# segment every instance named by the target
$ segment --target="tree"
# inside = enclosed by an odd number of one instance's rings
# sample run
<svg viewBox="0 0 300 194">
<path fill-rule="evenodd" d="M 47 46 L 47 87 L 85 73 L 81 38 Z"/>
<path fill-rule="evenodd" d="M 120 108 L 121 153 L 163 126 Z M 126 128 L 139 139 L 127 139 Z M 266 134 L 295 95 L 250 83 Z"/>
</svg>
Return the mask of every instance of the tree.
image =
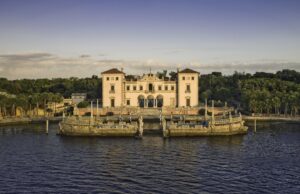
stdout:
<svg viewBox="0 0 300 194">
<path fill-rule="evenodd" d="M 89 102 L 85 101 L 81 101 L 83 102 L 78 103 L 77 107 L 80 108 L 85 108 L 89 106 Z"/>
</svg>

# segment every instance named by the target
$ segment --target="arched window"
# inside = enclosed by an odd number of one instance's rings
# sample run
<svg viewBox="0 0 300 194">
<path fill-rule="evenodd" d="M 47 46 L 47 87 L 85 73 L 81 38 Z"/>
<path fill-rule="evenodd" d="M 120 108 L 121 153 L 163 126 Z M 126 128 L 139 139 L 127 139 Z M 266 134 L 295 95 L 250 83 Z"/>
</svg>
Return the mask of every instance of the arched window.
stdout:
<svg viewBox="0 0 300 194">
<path fill-rule="evenodd" d="M 138 98 L 138 106 L 140 107 L 144 107 L 144 102 L 145 100 L 143 95 L 139 95 Z"/>
<path fill-rule="evenodd" d="M 154 107 L 154 97 L 151 95 L 150 94 L 147 98 L 148 105 L 146 106 L 150 107 Z"/>
<path fill-rule="evenodd" d="M 148 89 L 150 92 L 154 91 L 154 88 L 152 83 L 151 82 L 148 86 Z"/>
<path fill-rule="evenodd" d="M 156 99 L 157 101 L 157 107 L 162 107 L 163 105 L 163 96 L 162 95 L 158 95 Z"/>
</svg>

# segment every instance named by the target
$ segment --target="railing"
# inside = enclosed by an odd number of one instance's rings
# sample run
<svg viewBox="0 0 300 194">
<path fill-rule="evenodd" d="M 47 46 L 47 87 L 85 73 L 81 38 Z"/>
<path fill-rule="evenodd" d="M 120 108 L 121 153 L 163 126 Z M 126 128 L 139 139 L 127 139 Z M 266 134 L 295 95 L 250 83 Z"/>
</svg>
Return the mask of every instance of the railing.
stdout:
<svg viewBox="0 0 300 194">
<path fill-rule="evenodd" d="M 145 90 L 145 93 L 154 93 L 155 92 L 154 88 L 153 90 Z"/>
<path fill-rule="evenodd" d="M 214 121 L 214 124 L 224 124 L 235 123 L 243 121 L 242 120 L 242 118 L 240 117 L 233 117 L 235 118 L 227 119 L 229 118 L 217 120 Z"/>
</svg>

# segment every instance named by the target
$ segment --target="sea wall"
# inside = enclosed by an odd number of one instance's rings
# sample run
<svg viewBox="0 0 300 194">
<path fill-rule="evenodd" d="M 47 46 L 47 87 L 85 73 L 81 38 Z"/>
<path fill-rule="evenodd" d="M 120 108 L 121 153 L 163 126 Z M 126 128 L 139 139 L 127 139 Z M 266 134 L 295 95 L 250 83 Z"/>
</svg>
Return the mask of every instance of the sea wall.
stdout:
<svg viewBox="0 0 300 194">
<path fill-rule="evenodd" d="M 274 115 L 270 116 L 243 116 L 243 119 L 246 121 L 255 121 L 253 120 L 262 121 L 287 121 L 300 122 L 300 117 L 298 116 L 287 116 L 281 115 L 277 116 Z"/>
<path fill-rule="evenodd" d="M 27 124 L 34 123 L 43 123 L 47 121 L 45 120 L 53 121 L 57 121 L 55 122 L 62 120 L 62 117 L 7 117 L 5 118 L 1 118 L 0 121 L 0 126 L 15 125 Z"/>
<path fill-rule="evenodd" d="M 98 108 L 98 115 L 102 116 L 107 115 L 157 115 L 161 113 L 163 115 L 199 115 L 199 110 L 202 109 L 204 110 L 204 107 L 173 107 L 151 108 L 146 108 L 134 107 L 127 106 L 123 107 L 108 107 Z M 75 108 L 74 113 L 74 115 L 77 115 L 82 116 L 87 115 L 91 113 L 91 111 L 90 107 L 86 107 L 88 108 Z M 215 115 L 221 114 L 224 112 L 232 111 L 233 109 L 229 107 L 215 107 L 214 110 Z M 93 115 L 97 115 L 97 109 L 93 107 Z M 211 107 L 208 107 L 208 112 L 211 112 Z"/>
</svg>

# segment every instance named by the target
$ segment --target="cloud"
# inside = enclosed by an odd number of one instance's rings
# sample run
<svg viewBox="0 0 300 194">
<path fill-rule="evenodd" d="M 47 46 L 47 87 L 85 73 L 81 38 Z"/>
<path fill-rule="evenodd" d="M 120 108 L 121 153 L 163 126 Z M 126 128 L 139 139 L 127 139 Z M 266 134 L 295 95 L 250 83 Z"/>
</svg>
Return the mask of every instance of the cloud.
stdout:
<svg viewBox="0 0 300 194">
<path fill-rule="evenodd" d="M 178 68 L 182 69 L 185 68 L 191 68 L 197 70 L 202 74 L 209 73 L 213 71 L 219 71 L 225 74 L 230 74 L 236 71 L 253 73 L 257 71 L 275 72 L 286 68 L 300 71 L 300 62 L 291 62 L 283 60 L 279 61 L 266 60 L 262 60 L 243 62 L 239 61 L 231 62 L 222 62 L 207 64 L 203 64 L 196 61 L 184 64 L 178 64 L 170 63 L 154 59 L 136 60 L 114 59 L 101 59 L 103 60 L 96 59 L 90 56 L 79 57 L 63 57 L 48 53 L 24 53 L 22 54 L 5 54 L 0 55 L 0 77 L 5 77 L 9 79 L 32 78 L 43 78 L 66 77 L 90 77 L 93 75 L 98 75 L 103 71 L 113 68 L 123 68 L 127 74 L 142 74 L 150 71 L 154 72 L 163 70 L 174 71 Z"/>
<path fill-rule="evenodd" d="M 25 54 L 12 54 L 0 55 L 0 59 L 10 61 L 10 60 L 14 61 L 31 60 L 37 60 L 48 59 L 53 57 L 53 55 L 49 53 L 27 53 Z"/>
<path fill-rule="evenodd" d="M 280 70 L 285 69 L 292 69 L 298 71 L 300 71 L 300 62 L 291 62 L 283 60 L 282 61 L 262 60 L 263 61 L 258 60 L 257 61 L 243 62 L 238 61 L 230 63 L 221 63 L 201 64 L 194 62 L 190 63 L 190 67 L 195 69 L 203 73 L 209 73 L 213 71 L 216 71 L 221 72 L 224 74 L 231 74 L 235 72 L 235 71 L 242 72 L 252 73 L 259 72 L 269 72 L 274 73 Z"/>
<path fill-rule="evenodd" d="M 172 50 L 168 50 L 164 51 L 164 54 L 172 55 L 173 54 L 177 54 L 181 53 L 185 51 L 185 49 L 170 49 Z"/>
<path fill-rule="evenodd" d="M 88 58 L 92 56 L 85 54 L 83 54 L 78 57 L 83 58 Z"/>
</svg>

